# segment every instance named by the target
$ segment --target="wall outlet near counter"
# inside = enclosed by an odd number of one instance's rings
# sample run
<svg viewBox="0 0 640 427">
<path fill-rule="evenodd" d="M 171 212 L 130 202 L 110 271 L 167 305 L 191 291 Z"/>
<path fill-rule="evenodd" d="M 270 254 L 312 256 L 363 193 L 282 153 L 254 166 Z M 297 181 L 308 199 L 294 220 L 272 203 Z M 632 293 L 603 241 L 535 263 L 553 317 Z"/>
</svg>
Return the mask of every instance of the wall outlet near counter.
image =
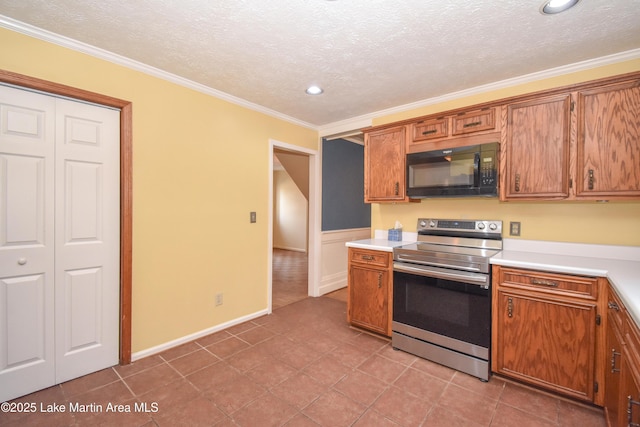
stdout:
<svg viewBox="0 0 640 427">
<path fill-rule="evenodd" d="M 215 305 L 218 306 L 222 305 L 223 303 L 223 294 L 221 293 L 217 293 L 215 297 Z"/>
<path fill-rule="evenodd" d="M 508 233 L 512 236 L 520 236 L 521 232 L 521 223 L 519 222 L 510 222 L 510 233 Z"/>
</svg>

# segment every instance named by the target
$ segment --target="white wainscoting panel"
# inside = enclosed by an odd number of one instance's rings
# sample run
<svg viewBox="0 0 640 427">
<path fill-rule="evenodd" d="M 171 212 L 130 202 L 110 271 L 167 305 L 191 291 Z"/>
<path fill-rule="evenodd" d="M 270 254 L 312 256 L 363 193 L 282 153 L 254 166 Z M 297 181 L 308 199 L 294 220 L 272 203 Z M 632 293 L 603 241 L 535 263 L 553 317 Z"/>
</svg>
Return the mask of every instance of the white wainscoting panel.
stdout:
<svg viewBox="0 0 640 427">
<path fill-rule="evenodd" d="M 352 229 L 322 232 L 322 239 L 321 258 L 322 262 L 321 271 L 320 296 L 329 293 L 347 286 L 348 274 L 348 251 L 346 245 L 347 242 L 351 241 L 371 238 L 371 228 L 359 228 Z"/>
</svg>

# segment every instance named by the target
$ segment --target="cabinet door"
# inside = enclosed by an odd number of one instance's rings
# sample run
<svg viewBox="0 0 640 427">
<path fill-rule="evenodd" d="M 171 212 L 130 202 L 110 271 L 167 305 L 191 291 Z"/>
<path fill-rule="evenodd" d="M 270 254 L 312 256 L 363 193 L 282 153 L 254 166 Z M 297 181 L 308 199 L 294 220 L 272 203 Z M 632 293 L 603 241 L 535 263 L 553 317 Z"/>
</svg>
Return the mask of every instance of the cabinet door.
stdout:
<svg viewBox="0 0 640 427">
<path fill-rule="evenodd" d="M 505 151 L 506 169 L 501 178 L 502 199 L 559 199 L 569 197 L 569 154 L 571 101 L 570 94 L 559 95 L 507 105 L 506 140 L 502 146 Z"/>
<path fill-rule="evenodd" d="M 624 324 L 624 333 L 623 338 L 625 345 L 623 349 L 621 371 L 621 391 L 620 395 L 621 405 L 619 409 L 619 420 L 618 425 L 625 426 L 636 426 L 640 425 L 640 331 L 633 320 L 626 314 Z"/>
<path fill-rule="evenodd" d="M 635 81 L 578 92 L 578 130 L 577 153 L 577 197 L 593 198 L 602 197 L 640 197 L 640 82 Z"/>
<path fill-rule="evenodd" d="M 464 135 L 472 133 L 491 130 L 495 129 L 495 108 L 485 108 L 483 109 L 460 113 L 452 118 L 452 135 L 455 136 Z"/>
<path fill-rule="evenodd" d="M 402 126 L 373 132 L 365 135 L 365 202 L 394 201 L 405 201 L 405 158 L 406 128 Z"/>
<path fill-rule="evenodd" d="M 366 266 L 355 265 L 351 265 L 349 273 L 349 307 L 348 317 L 351 324 L 389 336 L 388 294 L 389 280 L 389 274 L 387 270 L 367 268 Z"/>
<path fill-rule="evenodd" d="M 605 381 L 605 399 L 604 406 L 606 410 L 606 415 L 610 425 L 615 426 L 619 418 L 620 396 L 620 386 L 622 349 L 620 335 L 616 324 L 610 319 L 608 323 L 607 332 L 607 343 L 606 347 L 608 360 L 606 360 Z"/>
<path fill-rule="evenodd" d="M 620 392 L 621 402 L 617 425 L 622 426 L 636 426 L 640 425 L 640 373 L 637 366 L 634 366 L 625 353 L 622 360 L 621 393 Z"/>
<path fill-rule="evenodd" d="M 589 401 L 593 401 L 595 342 L 596 304 L 590 304 L 547 300 L 531 295 L 511 293 L 500 290 L 498 297 L 498 332 L 496 353 L 498 372 L 576 398 Z"/>
</svg>

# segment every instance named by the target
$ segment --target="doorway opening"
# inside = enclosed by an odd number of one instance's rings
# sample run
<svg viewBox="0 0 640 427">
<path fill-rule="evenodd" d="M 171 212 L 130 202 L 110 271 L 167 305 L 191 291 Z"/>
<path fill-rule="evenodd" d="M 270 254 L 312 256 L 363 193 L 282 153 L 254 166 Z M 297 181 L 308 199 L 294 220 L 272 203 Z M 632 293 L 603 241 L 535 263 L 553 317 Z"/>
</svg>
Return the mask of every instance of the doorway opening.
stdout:
<svg viewBox="0 0 640 427">
<path fill-rule="evenodd" d="M 269 191 L 268 246 L 268 312 L 309 296 L 318 296 L 318 249 L 319 231 L 318 170 L 319 157 L 317 152 L 274 140 L 270 140 Z"/>
</svg>

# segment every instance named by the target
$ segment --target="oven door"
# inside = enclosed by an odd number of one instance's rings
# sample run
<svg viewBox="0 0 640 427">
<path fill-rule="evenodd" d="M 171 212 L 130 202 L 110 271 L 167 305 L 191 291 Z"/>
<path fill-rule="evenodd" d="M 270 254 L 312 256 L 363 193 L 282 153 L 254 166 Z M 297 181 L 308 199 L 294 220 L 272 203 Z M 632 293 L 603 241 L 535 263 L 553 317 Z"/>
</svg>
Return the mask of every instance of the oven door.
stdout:
<svg viewBox="0 0 640 427">
<path fill-rule="evenodd" d="M 449 269 L 395 262 L 394 266 L 393 281 L 393 321 L 435 334 L 440 335 L 488 349 L 490 345 L 491 335 L 491 296 L 490 275 L 466 272 Z"/>
</svg>

